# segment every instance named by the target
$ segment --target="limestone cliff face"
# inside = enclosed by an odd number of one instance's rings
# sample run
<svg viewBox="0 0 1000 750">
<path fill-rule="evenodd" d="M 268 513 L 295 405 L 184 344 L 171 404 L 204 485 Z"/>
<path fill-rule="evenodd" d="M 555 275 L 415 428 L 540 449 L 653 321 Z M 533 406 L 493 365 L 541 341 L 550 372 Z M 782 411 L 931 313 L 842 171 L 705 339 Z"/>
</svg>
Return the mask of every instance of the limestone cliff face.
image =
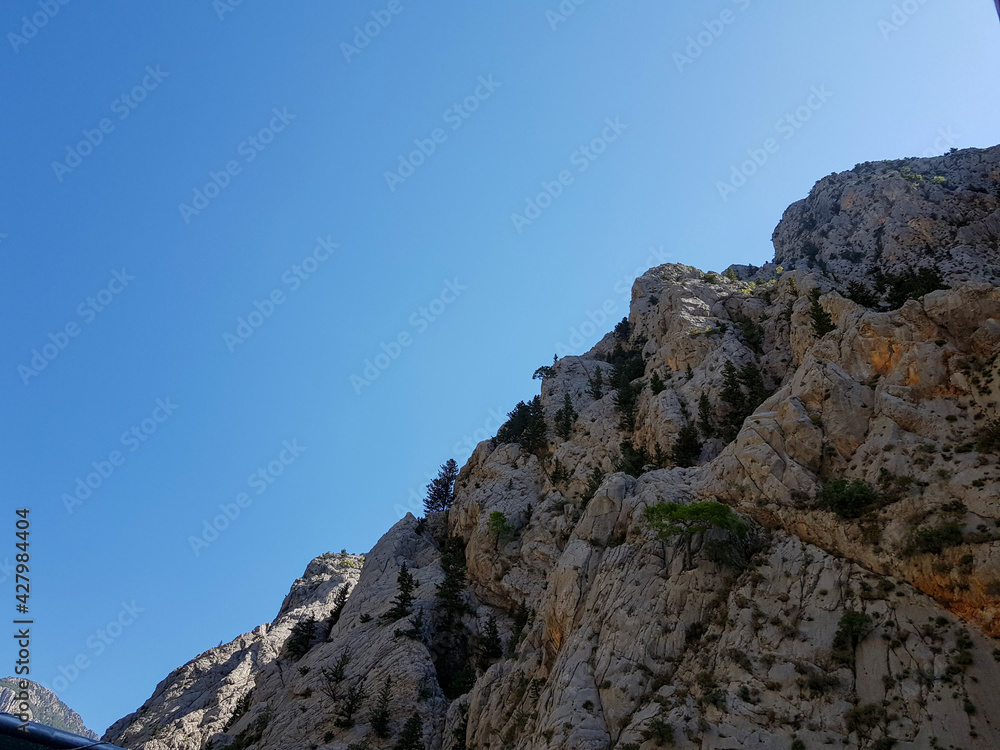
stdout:
<svg viewBox="0 0 1000 750">
<path fill-rule="evenodd" d="M 106 731 L 105 740 L 129 748 L 202 748 L 210 742 L 220 748 L 242 727 L 253 726 L 260 716 L 271 716 L 268 706 L 293 697 L 284 684 L 292 679 L 293 666 L 280 659 L 295 624 L 310 617 L 321 619 L 328 617 L 338 590 L 345 585 L 350 589 L 357 584 L 363 561 L 361 556 L 325 554 L 312 561 L 301 578 L 295 582 L 272 623 L 261 626 L 231 642 L 206 651 L 172 672 L 159 684 L 151 697 L 134 713 L 118 721 Z M 293 721 L 299 718 L 291 712 L 282 712 L 283 720 Z M 271 701 L 262 699 L 266 691 Z"/>
<path fill-rule="evenodd" d="M 49 690 L 36 683 L 28 681 L 28 702 L 32 713 L 31 720 L 43 724 L 68 732 L 96 740 L 97 734 L 86 727 L 81 717 Z M 20 715 L 18 696 L 21 692 L 19 685 L 22 679 L 14 677 L 0 678 L 0 713 Z"/>
<path fill-rule="evenodd" d="M 1000 377 L 1000 147 L 924 159 L 869 164 L 819 181 L 807 199 L 790 207 L 774 234 L 776 259 L 762 268 L 735 266 L 722 276 L 679 265 L 654 267 L 635 282 L 629 319 L 584 356 L 559 359 L 540 386 L 549 447 L 529 452 L 517 444 L 481 443 L 460 473 L 450 512 L 398 522 L 366 557 L 323 556 L 312 563 L 271 624 L 204 654 L 167 677 L 141 709 L 110 728 L 105 739 L 128 748 L 392 748 L 420 721 L 420 747 L 484 749 L 816 748 L 825 746 L 907 750 L 1000 748 L 1000 461 Z M 659 539 L 644 522 L 644 509 L 662 502 L 686 504 L 718 499 L 739 513 L 755 529 L 743 546 L 722 530 Z M 388 622 L 403 565 L 415 577 L 410 616 Z M 302 650 L 291 648 L 293 627 L 311 616 L 321 620 Z M 387 737 L 377 737 L 379 695 L 390 677 Z M 561 438 L 555 428 L 567 395 L 578 416 Z M 352 592 L 332 629 L 327 618 L 344 585 Z M 702 452 L 672 450 L 697 426 Z"/>
</svg>

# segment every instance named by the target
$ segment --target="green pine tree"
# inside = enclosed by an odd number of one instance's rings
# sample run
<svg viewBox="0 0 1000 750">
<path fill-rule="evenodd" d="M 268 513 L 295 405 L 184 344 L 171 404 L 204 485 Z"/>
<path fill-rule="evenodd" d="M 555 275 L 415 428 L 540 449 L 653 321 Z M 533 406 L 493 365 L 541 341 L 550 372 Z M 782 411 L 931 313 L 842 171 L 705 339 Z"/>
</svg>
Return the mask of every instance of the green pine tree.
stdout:
<svg viewBox="0 0 1000 750">
<path fill-rule="evenodd" d="M 564 402 L 563 407 L 556 412 L 555 419 L 555 431 L 559 437 L 564 440 L 568 440 L 571 434 L 572 428 L 578 417 L 578 413 L 574 410 L 569 392 L 564 395 Z"/>
<path fill-rule="evenodd" d="M 751 413 L 771 395 L 769 390 L 765 387 L 762 374 L 759 367 L 753 363 L 747 363 L 741 367 L 739 377 L 741 385 L 747 389 L 746 399 L 746 403 L 749 408 Z"/>
<path fill-rule="evenodd" d="M 547 447 L 546 428 L 543 409 L 540 396 L 535 396 L 529 404 L 529 411 L 530 417 L 521 441 L 522 447 L 531 454 L 543 450 Z"/>
<path fill-rule="evenodd" d="M 701 454 L 702 444 L 698 437 L 698 429 L 691 424 L 680 429 L 678 435 L 671 452 L 671 456 L 675 465 L 684 468 L 694 466 Z"/>
<path fill-rule="evenodd" d="M 763 354 L 764 336 L 765 338 L 764 329 L 760 324 L 756 323 L 747 315 L 741 311 L 734 314 L 732 317 L 742 341 L 757 354 Z"/>
<path fill-rule="evenodd" d="M 435 657 L 434 661 L 439 683 L 446 697 L 453 700 L 468 691 L 475 679 L 475 673 L 472 669 L 468 635 L 463 617 L 471 612 L 465 596 L 466 582 L 465 542 L 459 537 L 450 537 L 442 546 L 441 564 L 444 571 L 444 579 L 437 587 L 434 605 L 434 634 L 431 649 Z"/>
<path fill-rule="evenodd" d="M 614 333 L 616 339 L 620 341 L 628 341 L 631 334 L 631 327 L 627 317 L 623 317 L 623 319 L 615 326 Z"/>
<path fill-rule="evenodd" d="M 636 413 L 638 405 L 638 400 L 643 388 L 642 380 L 617 386 L 614 396 L 614 406 L 620 413 L 619 428 L 627 432 L 632 432 L 635 428 Z"/>
<path fill-rule="evenodd" d="M 421 718 L 415 711 L 405 723 L 392 750 L 425 750 L 425 746 L 423 742 L 423 726 Z"/>
<path fill-rule="evenodd" d="M 391 736 L 390 721 L 391 681 L 391 676 L 387 676 L 382 688 L 378 695 L 375 705 L 371 710 L 369 716 L 369 722 L 376 736 L 382 739 L 387 739 Z"/>
<path fill-rule="evenodd" d="M 502 425 L 493 441 L 494 445 L 517 443 L 528 452 L 535 453 L 547 447 L 546 428 L 540 396 L 535 396 L 529 403 L 519 402 L 514 409 L 508 413 L 508 421 Z"/>
<path fill-rule="evenodd" d="M 397 577 L 398 590 L 391 609 L 381 616 L 381 620 L 388 622 L 396 621 L 408 616 L 411 612 L 411 608 L 413 600 L 413 593 L 416 583 L 404 562 Z"/>
<path fill-rule="evenodd" d="M 338 623 L 349 596 L 349 585 L 345 583 L 342 587 L 339 588 L 335 597 L 333 606 L 328 619 L 328 630 L 327 639 L 337 623 Z"/>
<path fill-rule="evenodd" d="M 582 498 L 582 504 L 585 506 L 593 497 L 596 493 L 604 479 L 605 473 L 601 467 L 595 466 L 592 470 L 588 478 L 588 486 Z"/>
<path fill-rule="evenodd" d="M 728 442 L 734 440 L 747 414 L 747 400 L 740 383 L 739 373 L 732 361 L 726 361 L 723 370 L 723 387 L 720 395 L 723 402 L 729 406 L 729 412 L 724 419 L 722 433 L 723 438 Z"/>
<path fill-rule="evenodd" d="M 533 379 L 538 379 L 543 380 L 547 378 L 554 377 L 555 373 L 553 366 L 543 366 L 538 368 L 533 374 Z"/>
<path fill-rule="evenodd" d="M 658 469 L 666 468 L 668 459 L 659 442 L 654 445 L 653 462 L 654 466 Z"/>
<path fill-rule="evenodd" d="M 468 705 L 463 705 L 459 707 L 460 717 L 452 731 L 453 744 L 451 746 L 450 750 L 467 750 L 466 738 L 468 731 Z"/>
<path fill-rule="evenodd" d="M 487 622 L 482 636 L 481 636 L 478 653 L 481 667 L 485 670 L 488 665 L 503 656 L 503 646 L 498 627 L 495 617 L 490 616 Z"/>
<path fill-rule="evenodd" d="M 598 366 L 595 374 L 592 378 L 588 376 L 588 394 L 597 401 L 603 397 L 603 389 L 604 381 L 602 371 Z"/>
<path fill-rule="evenodd" d="M 699 414 L 698 425 L 703 436 L 707 439 L 714 437 L 715 429 L 712 422 L 713 418 L 712 408 L 707 394 L 703 392 L 700 397 L 699 402 Z"/>
<path fill-rule="evenodd" d="M 832 318 L 829 313 L 825 311 L 820 302 L 820 292 L 819 288 L 814 288 L 810 296 L 811 302 L 810 314 L 812 319 L 813 329 L 817 338 L 821 338 L 828 333 L 836 329 L 835 325 Z"/>
<path fill-rule="evenodd" d="M 457 464 L 454 459 L 448 459 L 441 467 L 437 476 L 427 487 L 427 496 L 424 501 L 425 512 L 430 513 L 445 511 L 451 507 L 454 497 L 454 485 L 459 472 Z"/>
<path fill-rule="evenodd" d="M 487 520 L 487 530 L 496 540 L 498 544 L 505 544 L 511 541 L 515 538 L 517 530 L 508 520 L 505 514 L 501 511 L 492 511 Z"/>
<path fill-rule="evenodd" d="M 556 458 L 554 461 L 554 466 L 550 478 L 553 484 L 560 484 L 569 480 L 570 476 L 569 470 L 561 463 L 560 459 Z"/>
<path fill-rule="evenodd" d="M 325 681 L 321 689 L 334 702 L 339 701 L 339 689 L 340 683 L 344 680 L 346 673 L 346 669 L 351 660 L 351 655 L 349 647 L 345 647 L 332 668 L 322 668 L 322 675 Z"/>
<path fill-rule="evenodd" d="M 620 456 L 613 469 L 617 472 L 623 472 L 634 477 L 639 477 L 643 472 L 647 466 L 654 463 L 653 459 L 645 448 L 641 447 L 636 448 L 632 440 L 625 440 L 620 443 Z"/>
<path fill-rule="evenodd" d="M 354 716 L 368 695 L 362 678 L 358 683 L 348 689 L 340 709 L 340 716 L 334 721 L 335 725 L 341 728 L 348 728 L 353 727 L 355 723 Z"/>
<path fill-rule="evenodd" d="M 643 515 L 647 524 L 665 541 L 674 537 L 679 537 L 685 548 L 685 566 L 689 567 L 691 562 L 693 537 L 712 529 L 717 529 L 727 532 L 736 547 L 735 557 L 743 556 L 746 560 L 752 543 L 751 528 L 749 524 L 725 505 L 713 500 L 685 504 L 666 503 L 662 502 L 645 508 Z"/>
<path fill-rule="evenodd" d="M 729 408 L 719 431 L 723 439 L 729 442 L 735 439 L 744 422 L 770 394 L 764 383 L 762 374 L 758 366 L 752 362 L 744 365 L 738 371 L 732 362 L 727 362 L 723 370 L 723 387 L 720 398 Z"/>
<path fill-rule="evenodd" d="M 406 629 L 398 629 L 394 630 L 394 636 L 397 637 L 401 636 L 424 642 L 424 628 L 425 624 L 423 612 L 423 608 L 419 607 L 415 615 L 408 620 L 410 627 Z"/>
<path fill-rule="evenodd" d="M 525 631 L 533 621 L 535 613 L 525 602 L 521 602 L 515 610 L 512 616 L 511 635 L 506 646 L 506 651 L 508 656 L 512 656 L 517 646 L 525 636 Z"/>
<path fill-rule="evenodd" d="M 314 616 L 310 615 L 294 625 L 286 644 L 286 649 L 289 656 L 296 661 L 302 658 L 308 651 L 311 647 L 315 634 L 317 622 Z"/>
<path fill-rule="evenodd" d="M 866 284 L 857 280 L 850 280 L 848 283 L 847 297 L 858 304 L 868 308 L 875 308 L 879 303 L 879 295 Z"/>
</svg>

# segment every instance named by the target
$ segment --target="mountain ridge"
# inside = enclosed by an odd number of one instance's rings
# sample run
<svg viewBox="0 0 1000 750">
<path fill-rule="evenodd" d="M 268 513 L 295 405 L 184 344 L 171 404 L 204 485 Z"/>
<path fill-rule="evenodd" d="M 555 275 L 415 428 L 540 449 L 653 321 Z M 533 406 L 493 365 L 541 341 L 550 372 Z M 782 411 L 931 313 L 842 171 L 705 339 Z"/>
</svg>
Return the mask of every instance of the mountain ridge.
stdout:
<svg viewBox="0 0 1000 750">
<path fill-rule="evenodd" d="M 97 740 L 99 736 L 87 727 L 80 716 L 68 706 L 51 691 L 40 685 L 28 680 L 28 703 L 31 709 L 31 720 L 43 724 L 75 734 Z M 18 696 L 22 691 L 20 686 L 21 678 L 7 677 L 0 679 L 0 713 L 20 715 Z"/>
<path fill-rule="evenodd" d="M 434 749 L 481 748 L 775 748 L 795 750 L 835 743 L 858 748 L 999 747 L 1000 513 L 995 499 L 1000 486 L 1000 370 L 1000 148 L 960 150 L 940 157 L 866 163 L 819 180 L 806 198 L 789 206 L 774 233 L 775 259 L 762 267 L 732 266 L 722 275 L 679 264 L 658 265 L 634 281 L 629 317 L 586 353 L 542 368 L 539 399 L 515 408 L 503 441 L 482 441 L 458 474 L 451 510 L 418 520 L 408 513 L 365 555 L 320 555 L 294 584 L 274 621 L 200 656 L 168 675 L 139 710 L 113 724 L 103 738 L 127 748 L 389 748 L 414 735 Z M 746 521 L 753 544 L 715 522 L 660 534 L 651 522 L 657 507 L 707 513 L 717 502 Z M 400 600 L 410 575 L 413 601 Z"/>
</svg>

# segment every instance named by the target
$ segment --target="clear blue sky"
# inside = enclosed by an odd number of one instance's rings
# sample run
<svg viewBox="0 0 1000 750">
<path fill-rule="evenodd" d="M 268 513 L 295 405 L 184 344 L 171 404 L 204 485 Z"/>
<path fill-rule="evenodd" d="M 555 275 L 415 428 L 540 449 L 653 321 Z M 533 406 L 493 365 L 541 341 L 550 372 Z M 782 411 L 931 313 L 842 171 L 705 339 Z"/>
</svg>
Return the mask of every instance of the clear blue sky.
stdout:
<svg viewBox="0 0 1000 750">
<path fill-rule="evenodd" d="M 463 441 L 495 431 L 493 416 L 538 390 L 530 375 L 608 300 L 624 315 L 631 280 L 647 266 L 670 260 L 710 269 L 771 259 L 770 235 L 783 210 L 823 176 L 864 162 L 1000 142 L 1000 23 L 990 0 L 929 0 L 894 30 L 890 0 L 769 4 L 756 0 L 687 3 L 586 1 L 564 20 L 546 15 L 558 2 L 457 3 L 445 9 L 421 2 L 240 4 L 221 19 L 211 0 L 152 4 L 16 1 L 0 10 L 0 88 L 6 107 L 0 126 L 0 260 L 4 277 L 0 417 L 4 484 L 0 560 L 14 562 L 14 508 L 31 508 L 32 677 L 51 686 L 98 732 L 142 703 L 164 675 L 201 651 L 272 619 L 286 591 L 311 558 L 327 550 L 367 551 L 447 457 L 468 458 Z M 718 183 L 772 137 L 776 147 L 746 184 L 722 198 Z M 407 343 L 360 395 L 350 379 L 401 335 Z M 229 336 L 275 291 L 281 301 L 242 344 Z M 238 517 L 206 547 L 191 545 L 223 504 Z M 516 218 L 545 183 L 556 194 L 530 225 Z M 373 14 L 392 20 L 362 48 L 344 50 Z M 13 576 L 0 583 L 4 614 L 14 616 Z M 53 682 L 80 654 L 87 664 L 73 679 Z M 0 674 L 13 672 L 16 654 L 8 638 Z M 89 498 L 66 503 L 99 470 Z M 614 321 L 609 319 L 574 352 L 588 348 Z"/>
</svg>

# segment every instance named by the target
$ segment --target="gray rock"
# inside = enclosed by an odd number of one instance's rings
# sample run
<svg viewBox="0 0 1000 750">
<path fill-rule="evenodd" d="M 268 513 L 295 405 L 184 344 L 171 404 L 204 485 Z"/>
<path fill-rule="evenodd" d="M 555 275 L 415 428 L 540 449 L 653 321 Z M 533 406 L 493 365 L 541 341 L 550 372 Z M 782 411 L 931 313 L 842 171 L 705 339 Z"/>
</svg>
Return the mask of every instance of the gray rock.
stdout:
<svg viewBox="0 0 1000 750">
<path fill-rule="evenodd" d="M 30 720 L 95 740 L 99 737 L 91 730 L 86 727 L 81 717 L 49 690 L 27 679 L 27 688 Z M 20 715 L 18 696 L 22 693 L 21 678 L 7 677 L 0 680 L 0 713 Z"/>
<path fill-rule="evenodd" d="M 376 691 L 391 677 L 390 728 L 396 734 L 411 714 L 421 716 L 427 748 L 652 749 L 671 736 L 676 748 L 886 747 L 910 750 L 1000 748 L 1000 667 L 996 639 L 1000 634 L 1000 464 L 978 439 L 983 426 L 1000 417 L 1000 246 L 1000 148 L 963 150 L 943 157 L 868 164 L 820 180 L 806 199 L 790 206 L 774 234 L 775 261 L 759 269 L 736 265 L 723 276 L 672 263 L 649 270 L 634 283 L 628 342 L 609 334 L 590 353 L 559 360 L 540 388 L 551 450 L 532 456 L 518 446 L 481 443 L 461 471 L 452 510 L 419 522 L 410 515 L 395 525 L 364 558 L 322 556 L 297 580 L 274 621 L 175 670 L 140 710 L 112 726 L 105 738 L 129 748 L 307 748 L 392 747 L 374 735 L 370 715 Z M 662 502 L 687 504 L 719 499 L 741 514 L 753 531 L 742 541 L 717 528 L 659 539 L 645 523 L 644 509 Z M 617 343 L 642 353 L 645 364 L 634 432 L 624 431 L 611 387 L 595 399 L 588 384 L 598 369 L 608 380 Z M 309 617 L 326 618 L 342 585 L 353 587 L 339 623 L 297 660 L 288 652 L 292 628 Z M 736 398 L 722 375 L 727 362 L 759 372 L 764 389 L 726 443 Z M 711 433 L 694 468 L 657 466 L 684 428 L 707 416 Z M 905 300 L 903 283 L 882 278 L 900 306 L 890 310 L 876 277 L 934 265 L 948 287 Z M 465 547 L 464 605 L 448 617 L 445 567 L 455 570 L 447 536 Z M 403 563 L 416 578 L 412 617 L 386 624 Z M 462 696 L 445 697 L 443 665 L 454 656 L 477 670 Z M 870 493 L 867 507 L 826 506 L 834 480 L 850 480 Z M 650 458 L 638 477 L 615 472 L 625 439 Z M 567 393 L 579 415 L 566 441 L 550 429 Z M 338 726 L 349 686 L 367 687 L 353 726 Z M 837 328 L 818 339 L 813 322 L 813 289 Z M 350 661 L 334 698 L 325 675 L 349 649 Z M 503 638 L 503 656 L 485 653 L 490 621 Z M 502 514 L 512 533 L 498 538 L 489 526 L 490 514 Z M 424 613 L 424 629 L 407 636 L 417 612 Z M 648 387 L 654 373 L 665 383 L 659 394 Z"/>
</svg>

